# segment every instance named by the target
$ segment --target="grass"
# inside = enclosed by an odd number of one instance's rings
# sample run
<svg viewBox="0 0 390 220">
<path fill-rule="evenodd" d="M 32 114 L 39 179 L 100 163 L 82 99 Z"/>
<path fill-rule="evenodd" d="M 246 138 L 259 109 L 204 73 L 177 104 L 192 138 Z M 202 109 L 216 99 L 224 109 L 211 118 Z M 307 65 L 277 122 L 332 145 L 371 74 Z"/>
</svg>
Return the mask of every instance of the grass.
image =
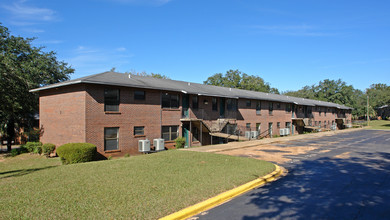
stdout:
<svg viewBox="0 0 390 220">
<path fill-rule="evenodd" d="M 388 120 L 373 120 L 369 122 L 370 127 L 366 129 L 383 129 L 390 130 L 390 121 Z"/>
<path fill-rule="evenodd" d="M 24 154 L 11 158 L 6 158 L 0 162 L 0 208 L 0 219 L 127 219 L 155 219 L 159 218 L 206 199 L 271 172 L 275 169 L 274 165 L 265 161 L 214 154 L 174 150 L 147 155 L 70 165 L 60 165 L 60 160 L 56 158 L 47 159 L 43 156 Z"/>
</svg>

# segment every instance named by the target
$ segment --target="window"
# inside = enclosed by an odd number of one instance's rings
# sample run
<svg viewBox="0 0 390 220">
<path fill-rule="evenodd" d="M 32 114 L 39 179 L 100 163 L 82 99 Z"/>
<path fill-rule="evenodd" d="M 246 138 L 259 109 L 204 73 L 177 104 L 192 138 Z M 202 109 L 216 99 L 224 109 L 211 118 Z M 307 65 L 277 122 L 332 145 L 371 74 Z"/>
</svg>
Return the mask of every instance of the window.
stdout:
<svg viewBox="0 0 390 220">
<path fill-rule="evenodd" d="M 194 142 L 199 141 L 199 131 L 198 127 L 192 127 L 192 135 L 193 133 L 192 137 L 192 141 Z"/>
<path fill-rule="evenodd" d="M 165 108 L 179 108 L 179 96 L 178 94 L 164 93 L 162 95 L 162 107 Z"/>
<path fill-rule="evenodd" d="M 134 91 L 134 99 L 137 100 L 145 100 L 145 91 L 143 91 L 137 90 L 139 91 Z"/>
<path fill-rule="evenodd" d="M 261 102 L 259 101 L 257 101 L 256 106 L 256 114 L 259 115 L 261 114 Z"/>
<path fill-rule="evenodd" d="M 134 128 L 134 135 L 144 135 L 144 126 L 137 126 L 135 127 Z"/>
<path fill-rule="evenodd" d="M 119 89 L 105 89 L 104 92 L 104 111 L 111 111 L 118 112 L 119 110 L 119 105 L 120 101 L 119 96 Z"/>
<path fill-rule="evenodd" d="M 269 115 L 272 115 L 273 111 L 273 103 L 271 102 L 269 102 Z"/>
<path fill-rule="evenodd" d="M 192 108 L 194 109 L 198 109 L 198 96 L 192 96 Z"/>
<path fill-rule="evenodd" d="M 236 111 L 237 109 L 237 100 L 235 99 L 227 99 L 227 110 Z"/>
<path fill-rule="evenodd" d="M 114 127 L 112 128 L 104 128 L 104 147 L 105 151 L 114 150 L 118 150 L 119 148 L 119 144 L 118 146 L 119 141 L 118 139 L 119 129 L 118 127 Z"/>
<path fill-rule="evenodd" d="M 277 122 L 277 127 L 279 130 L 280 126 L 280 122 Z"/>
<path fill-rule="evenodd" d="M 318 124 L 317 120 L 316 122 L 315 120 L 315 126 L 319 125 Z"/>
<path fill-rule="evenodd" d="M 256 123 L 256 131 L 260 132 L 261 130 L 261 123 Z"/>
<path fill-rule="evenodd" d="M 324 116 L 326 116 L 326 112 L 327 113 L 325 109 L 324 114 Z"/>
<path fill-rule="evenodd" d="M 251 123 L 246 123 L 246 128 L 249 129 L 250 129 Z"/>
<path fill-rule="evenodd" d="M 291 104 L 286 104 L 286 108 L 285 111 L 287 112 L 291 112 Z"/>
<path fill-rule="evenodd" d="M 324 128 L 326 128 L 326 121 L 324 121 Z"/>
<path fill-rule="evenodd" d="M 332 110 L 332 115 L 336 114 L 335 113 L 335 110 L 333 108 Z"/>
<path fill-rule="evenodd" d="M 175 140 L 178 136 L 178 126 L 162 126 L 162 138 L 166 141 L 171 141 Z"/>
<path fill-rule="evenodd" d="M 291 122 L 285 122 L 285 128 L 286 128 L 290 129 L 291 127 Z"/>
<path fill-rule="evenodd" d="M 276 103 L 276 108 L 279 109 L 280 109 L 280 105 L 281 107 L 280 103 Z"/>
<path fill-rule="evenodd" d="M 309 115 L 312 115 L 312 107 L 308 106 L 310 107 L 307 107 L 307 111 Z"/>
<path fill-rule="evenodd" d="M 251 100 L 247 100 L 246 103 L 246 107 L 251 107 Z"/>
<path fill-rule="evenodd" d="M 321 121 L 319 121 L 318 124 L 321 129 Z"/>
<path fill-rule="evenodd" d="M 217 98 L 213 97 L 212 100 L 212 110 L 214 111 L 218 111 L 218 102 Z"/>
</svg>

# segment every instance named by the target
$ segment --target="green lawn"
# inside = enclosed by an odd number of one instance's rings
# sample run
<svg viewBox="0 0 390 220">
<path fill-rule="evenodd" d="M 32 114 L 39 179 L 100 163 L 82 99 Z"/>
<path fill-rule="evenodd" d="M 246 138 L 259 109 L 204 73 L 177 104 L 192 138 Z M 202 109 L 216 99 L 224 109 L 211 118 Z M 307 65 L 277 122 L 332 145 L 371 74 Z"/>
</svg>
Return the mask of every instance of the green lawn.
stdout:
<svg viewBox="0 0 390 220">
<path fill-rule="evenodd" d="M 369 122 L 370 127 L 367 129 L 390 129 L 390 121 L 388 120 L 373 120 Z"/>
<path fill-rule="evenodd" d="M 0 162 L 0 219 L 127 219 L 155 219 L 169 214 L 213 196 L 271 172 L 275 169 L 274 165 L 265 161 L 214 154 L 174 150 L 154 154 L 109 160 L 70 165 L 61 165 L 58 158 L 47 159 L 43 156 L 24 154 L 11 158 L 7 158 Z"/>
</svg>

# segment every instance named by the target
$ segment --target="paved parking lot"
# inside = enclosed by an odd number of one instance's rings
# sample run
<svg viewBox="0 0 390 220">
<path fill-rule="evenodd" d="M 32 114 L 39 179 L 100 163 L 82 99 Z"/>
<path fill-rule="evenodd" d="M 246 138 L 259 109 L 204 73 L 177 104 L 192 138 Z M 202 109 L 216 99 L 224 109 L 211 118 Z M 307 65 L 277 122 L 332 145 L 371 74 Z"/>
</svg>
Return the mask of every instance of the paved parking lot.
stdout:
<svg viewBox="0 0 390 220">
<path fill-rule="evenodd" d="M 390 131 L 359 130 L 353 132 L 341 133 L 330 136 L 314 137 L 307 139 L 299 139 L 274 142 L 269 144 L 246 147 L 224 151 L 216 151 L 219 153 L 264 159 L 267 154 L 268 159 L 277 163 L 288 169 L 288 174 L 280 180 L 245 194 L 213 209 L 195 216 L 194 219 L 390 219 Z"/>
</svg>

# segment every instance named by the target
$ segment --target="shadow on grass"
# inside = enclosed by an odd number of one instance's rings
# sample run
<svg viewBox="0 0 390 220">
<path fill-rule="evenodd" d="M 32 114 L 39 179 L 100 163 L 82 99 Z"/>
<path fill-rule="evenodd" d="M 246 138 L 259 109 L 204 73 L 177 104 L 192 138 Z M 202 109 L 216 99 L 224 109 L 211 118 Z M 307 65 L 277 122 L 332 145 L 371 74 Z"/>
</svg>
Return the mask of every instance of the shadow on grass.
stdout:
<svg viewBox="0 0 390 220">
<path fill-rule="evenodd" d="M 241 219 L 249 220 L 256 219 L 373 219 L 390 219 L 390 213 L 389 205 L 390 197 L 390 153 L 379 152 L 377 153 L 360 153 L 359 157 L 356 157 L 345 160 L 325 157 L 310 161 L 304 161 L 293 168 L 287 176 L 248 195 L 247 203 L 243 206 L 256 206 L 255 210 L 250 210 L 251 213 L 243 212 Z M 245 210 L 245 207 L 239 207 L 239 209 Z"/>
<path fill-rule="evenodd" d="M 16 177 L 23 176 L 29 174 L 30 174 L 37 171 L 44 170 L 56 167 L 58 166 L 47 166 L 45 167 L 30 169 L 25 169 L 13 170 L 4 172 L 0 172 L 0 179 L 4 179 L 12 177 Z"/>
</svg>

